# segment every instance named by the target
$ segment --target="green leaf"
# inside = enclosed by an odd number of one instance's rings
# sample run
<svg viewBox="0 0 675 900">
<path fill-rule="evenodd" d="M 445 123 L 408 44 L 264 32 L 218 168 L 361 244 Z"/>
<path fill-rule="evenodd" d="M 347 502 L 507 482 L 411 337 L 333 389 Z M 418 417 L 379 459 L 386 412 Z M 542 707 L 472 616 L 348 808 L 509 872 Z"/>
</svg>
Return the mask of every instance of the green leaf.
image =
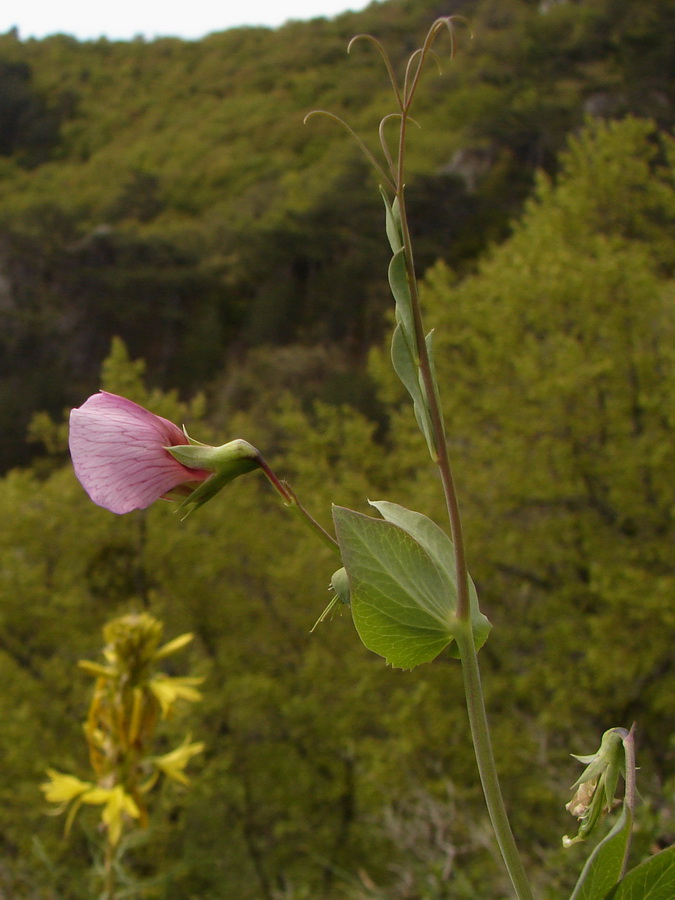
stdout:
<svg viewBox="0 0 675 900">
<path fill-rule="evenodd" d="M 387 195 L 384 189 L 380 185 L 380 190 L 385 206 L 385 220 L 386 232 L 393 254 L 396 254 L 403 246 L 401 233 L 399 207 L 397 197 L 394 201 L 393 207 L 389 202 Z"/>
<path fill-rule="evenodd" d="M 456 602 L 456 588 L 448 574 L 434 560 L 426 549 L 406 531 L 393 523 L 370 517 L 342 507 L 334 507 L 333 514 L 339 544 L 349 579 L 352 613 L 359 636 L 367 648 L 382 656 L 392 665 L 404 668 L 410 668 L 433 659 L 452 641 L 457 624 L 454 613 Z"/>
<path fill-rule="evenodd" d="M 570 900 L 604 900 L 611 889 L 621 877 L 628 846 L 631 836 L 633 817 L 628 815 L 624 806 L 621 816 L 607 836 L 597 845 L 587 860 Z"/>
<path fill-rule="evenodd" d="M 457 578 L 453 543 L 446 533 L 432 520 L 425 515 L 389 501 L 370 501 L 370 505 L 377 509 L 384 519 L 402 528 L 416 540 L 426 551 L 435 563 L 447 573 L 456 589 Z M 476 649 L 480 649 L 487 639 L 491 626 L 489 620 L 479 610 L 477 591 L 469 575 L 469 593 L 472 625 Z M 457 656 L 455 648 L 451 647 L 450 652 Z"/>
<path fill-rule="evenodd" d="M 411 347 L 415 347 L 414 338 L 414 329 L 411 294 L 407 278 L 407 272 L 403 247 L 391 258 L 388 270 L 388 277 L 391 290 L 396 303 L 396 318 L 402 325 L 407 339 Z"/>
<path fill-rule="evenodd" d="M 399 208 L 397 198 L 391 207 L 385 193 L 381 190 L 387 213 L 386 223 L 388 236 L 394 253 L 389 266 L 388 275 L 390 285 L 396 304 L 396 315 L 397 325 L 393 334 L 391 351 L 393 367 L 412 398 L 416 419 L 426 441 L 432 459 L 436 462 L 437 456 L 427 394 L 419 367 L 419 354 L 416 341 L 413 309 L 404 250 L 400 237 L 401 233 Z M 431 333 L 425 339 L 434 378 L 435 391 L 438 396 L 433 359 Z"/>
<path fill-rule="evenodd" d="M 628 873 L 619 884 L 615 887 L 605 896 L 605 900 L 671 900 L 675 895 L 675 844 L 651 857 Z"/>
<path fill-rule="evenodd" d="M 431 419 L 425 392 L 421 382 L 419 370 L 403 326 L 399 322 L 393 333 L 391 349 L 391 356 L 394 369 L 413 400 L 414 413 L 420 429 L 424 436 L 430 453 L 433 459 L 436 459 L 436 454 Z"/>
<path fill-rule="evenodd" d="M 433 329 L 425 336 L 425 341 L 432 377 L 433 384 L 436 398 L 439 408 L 441 407 L 440 394 L 438 386 L 438 381 L 435 364 L 433 346 Z M 427 397 L 426 392 L 422 384 L 425 398 Z M 420 374 L 420 382 L 421 380 L 421 372 Z M 428 400 L 426 406 L 428 407 Z"/>
</svg>

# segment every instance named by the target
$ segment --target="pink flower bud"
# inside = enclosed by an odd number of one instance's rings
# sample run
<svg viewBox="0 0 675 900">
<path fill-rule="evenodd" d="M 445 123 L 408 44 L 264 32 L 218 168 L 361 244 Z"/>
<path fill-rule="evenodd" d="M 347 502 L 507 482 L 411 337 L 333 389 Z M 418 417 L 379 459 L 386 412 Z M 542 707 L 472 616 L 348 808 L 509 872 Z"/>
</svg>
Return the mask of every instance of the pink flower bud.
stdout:
<svg viewBox="0 0 675 900">
<path fill-rule="evenodd" d="M 188 437 L 174 424 L 125 398 L 104 391 L 91 396 L 81 407 L 71 410 L 69 444 L 76 476 L 90 497 L 96 504 L 118 514 L 144 508 L 173 491 L 186 497 L 202 482 L 211 476 L 212 472 L 188 467 L 177 461 L 165 448 L 172 446 L 189 444 Z"/>
</svg>

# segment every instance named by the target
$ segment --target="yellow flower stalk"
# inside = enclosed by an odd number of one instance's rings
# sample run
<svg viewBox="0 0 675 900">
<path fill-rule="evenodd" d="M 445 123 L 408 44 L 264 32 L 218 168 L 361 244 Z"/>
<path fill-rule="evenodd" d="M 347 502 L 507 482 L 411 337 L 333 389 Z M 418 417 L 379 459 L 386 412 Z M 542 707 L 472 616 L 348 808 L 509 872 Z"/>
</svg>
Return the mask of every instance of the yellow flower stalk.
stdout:
<svg viewBox="0 0 675 900">
<path fill-rule="evenodd" d="M 146 826 L 148 819 L 146 797 L 162 777 L 186 786 L 191 783 L 185 771 L 192 757 L 204 750 L 204 744 L 187 738 L 175 749 L 159 756 L 151 754 L 158 722 L 174 713 L 178 701 L 195 702 L 202 696 L 195 686 L 202 683 L 202 678 L 169 676 L 156 668 L 162 660 L 184 648 L 194 637 L 187 633 L 162 644 L 162 623 L 147 613 L 125 615 L 108 623 L 103 630 L 105 664 L 91 661 L 80 661 L 80 668 L 95 678 L 94 690 L 84 729 L 95 779 L 89 781 L 52 769 L 48 769 L 49 780 L 41 786 L 46 800 L 58 806 L 55 812 L 60 813 L 67 809 L 66 834 L 82 805 L 102 807 L 101 818 L 106 838 L 104 873 L 105 887 L 104 898 L 112 898 L 124 831 L 135 826 Z"/>
</svg>

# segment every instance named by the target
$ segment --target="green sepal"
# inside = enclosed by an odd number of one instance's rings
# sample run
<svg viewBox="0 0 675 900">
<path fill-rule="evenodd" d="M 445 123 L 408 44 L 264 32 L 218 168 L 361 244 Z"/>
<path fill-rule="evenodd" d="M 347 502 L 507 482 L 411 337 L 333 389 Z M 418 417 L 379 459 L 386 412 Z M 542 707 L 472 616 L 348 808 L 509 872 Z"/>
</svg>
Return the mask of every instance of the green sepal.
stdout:
<svg viewBox="0 0 675 900">
<path fill-rule="evenodd" d="M 180 463 L 190 468 L 207 470 L 221 473 L 232 467 L 236 468 L 243 461 L 254 462 L 254 469 L 258 464 L 260 457 L 259 451 L 246 441 L 238 439 L 218 447 L 214 447 L 200 443 L 188 438 L 190 444 L 167 447 L 168 452 Z"/>
<path fill-rule="evenodd" d="M 350 606 L 350 598 L 349 583 L 346 571 L 344 566 L 335 572 L 331 578 L 330 587 L 334 593 L 332 598 L 315 623 L 311 630 L 312 633 L 319 624 L 334 613 L 340 604 Z"/>
<path fill-rule="evenodd" d="M 232 463 L 226 470 L 216 472 L 209 478 L 198 486 L 180 505 L 177 511 L 183 513 L 182 518 L 186 518 L 189 514 L 210 500 L 224 487 L 239 476 L 254 470 L 258 464 L 251 460 L 243 459 Z"/>
<path fill-rule="evenodd" d="M 184 512 L 183 518 L 211 499 L 226 485 L 236 478 L 257 468 L 260 464 L 260 454 L 252 445 L 242 440 L 235 440 L 219 447 L 212 447 L 200 444 L 179 445 L 166 448 L 178 462 L 190 468 L 206 470 L 214 473 L 211 477 L 201 483 L 178 507 L 178 512 Z"/>
<path fill-rule="evenodd" d="M 621 880 L 626 868 L 633 828 L 635 788 L 635 766 L 633 749 L 633 733 L 621 728 L 611 728 L 604 733 L 598 751 L 591 755 L 572 755 L 587 766 L 573 787 L 578 790 L 566 808 L 580 820 L 577 836 L 563 838 L 563 845 L 567 847 L 584 840 L 596 830 L 605 813 L 612 809 L 619 777 L 623 773 L 626 783 L 621 814 L 611 831 L 594 849 L 583 868 L 570 900 L 603 900 L 612 895 L 613 888 Z"/>
<path fill-rule="evenodd" d="M 574 789 L 583 783 L 597 779 L 601 774 L 605 774 L 605 784 L 611 783 L 611 789 L 606 790 L 606 799 L 608 806 L 611 806 L 619 775 L 625 770 L 622 734 L 620 730 L 612 728 L 607 730 L 602 737 L 600 747 L 596 753 L 588 755 L 570 754 L 576 759 L 587 766 L 572 787 Z"/>
<path fill-rule="evenodd" d="M 331 578 L 331 586 L 334 591 L 337 598 L 344 604 L 348 606 L 350 605 L 350 595 L 349 582 L 346 570 L 343 566 L 335 572 Z"/>
</svg>

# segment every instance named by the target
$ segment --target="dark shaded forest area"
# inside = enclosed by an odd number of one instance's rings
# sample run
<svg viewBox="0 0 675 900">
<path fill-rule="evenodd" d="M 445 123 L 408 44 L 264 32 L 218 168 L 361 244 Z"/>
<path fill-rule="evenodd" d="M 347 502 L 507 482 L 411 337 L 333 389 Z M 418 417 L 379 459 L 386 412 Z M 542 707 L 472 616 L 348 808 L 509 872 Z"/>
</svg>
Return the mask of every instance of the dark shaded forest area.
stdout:
<svg viewBox="0 0 675 900">
<path fill-rule="evenodd" d="M 396 0 L 333 19 L 290 24 L 278 30 L 237 29 L 191 43 L 177 40 L 79 43 L 65 36 L 21 42 L 12 33 L 0 37 L 0 433 L 0 465 L 4 470 L 26 458 L 25 434 L 32 410 L 58 411 L 94 388 L 113 335 L 123 337 L 133 355 L 146 358 L 152 383 L 186 392 L 227 381 L 252 346 L 323 345 L 350 370 L 360 369 L 368 348 L 382 336 L 388 299 L 376 182 L 355 146 L 330 122 L 301 123 L 308 110 L 323 107 L 342 115 L 375 146 L 378 118 L 391 106 L 380 61 L 364 44 L 345 54 L 348 38 L 363 31 L 382 38 L 400 64 L 437 15 L 459 12 L 472 28 L 457 26 L 458 61 L 443 64 L 442 78 L 429 73 L 417 113 L 423 127 L 411 142 L 409 200 L 420 271 L 442 258 L 461 275 L 489 243 L 503 239 L 531 189 L 536 170 L 555 171 L 557 154 L 586 117 L 648 116 L 667 129 L 673 118 L 672 4 L 605 1 L 543 5 L 531 2 L 400 2 Z M 328 399 L 351 399 L 354 390 L 337 381 Z"/>
<path fill-rule="evenodd" d="M 97 658 L 104 623 L 130 610 L 145 610 L 163 620 L 167 641 L 186 631 L 196 635 L 171 672 L 203 676 L 203 699 L 163 726 L 167 750 L 188 730 L 206 749 L 191 765 L 192 785 L 162 787 L 143 835 L 127 850 L 132 896 L 173 900 L 431 900 L 506 897 L 509 888 L 489 844 L 456 661 L 443 657 L 410 673 L 391 669 L 360 645 L 347 612 L 309 632 L 327 602 L 332 559 L 253 475 L 182 522 L 165 503 L 120 518 L 91 504 L 67 461 L 65 411 L 101 387 L 129 397 L 213 444 L 242 437 L 260 448 L 327 528 L 331 501 L 367 512 L 366 498 L 388 498 L 442 520 L 443 510 L 427 453 L 389 364 L 388 250 L 377 180 L 347 134 L 331 121 L 302 118 L 313 108 L 339 113 L 376 151 L 378 122 L 392 109 L 381 61 L 366 42 L 345 50 L 354 33 L 376 34 L 400 67 L 438 15 L 461 14 L 454 61 L 439 43 L 440 75 L 428 68 L 410 137 L 408 201 L 425 311 L 435 329 L 435 354 L 464 514 L 471 573 L 495 631 L 480 654 L 506 798 L 532 878 L 546 898 L 568 896 L 584 852 L 561 849 L 560 837 L 574 828 L 564 806 L 578 771 L 569 753 L 591 753 L 604 729 L 637 721 L 642 803 L 634 850 L 637 860 L 674 837 L 675 755 L 673 563 L 675 342 L 675 7 L 665 0 L 452 0 L 387 0 L 335 19 L 223 32 L 194 43 L 174 40 L 81 43 L 62 35 L 38 41 L 0 35 L 0 569 L 0 759 L 0 894 L 24 900 L 82 900 L 92 896 L 92 866 L 98 861 L 97 811 L 84 810 L 66 840 L 38 790 L 48 766 L 89 778 L 82 727 L 92 688 L 77 660 Z"/>
</svg>

